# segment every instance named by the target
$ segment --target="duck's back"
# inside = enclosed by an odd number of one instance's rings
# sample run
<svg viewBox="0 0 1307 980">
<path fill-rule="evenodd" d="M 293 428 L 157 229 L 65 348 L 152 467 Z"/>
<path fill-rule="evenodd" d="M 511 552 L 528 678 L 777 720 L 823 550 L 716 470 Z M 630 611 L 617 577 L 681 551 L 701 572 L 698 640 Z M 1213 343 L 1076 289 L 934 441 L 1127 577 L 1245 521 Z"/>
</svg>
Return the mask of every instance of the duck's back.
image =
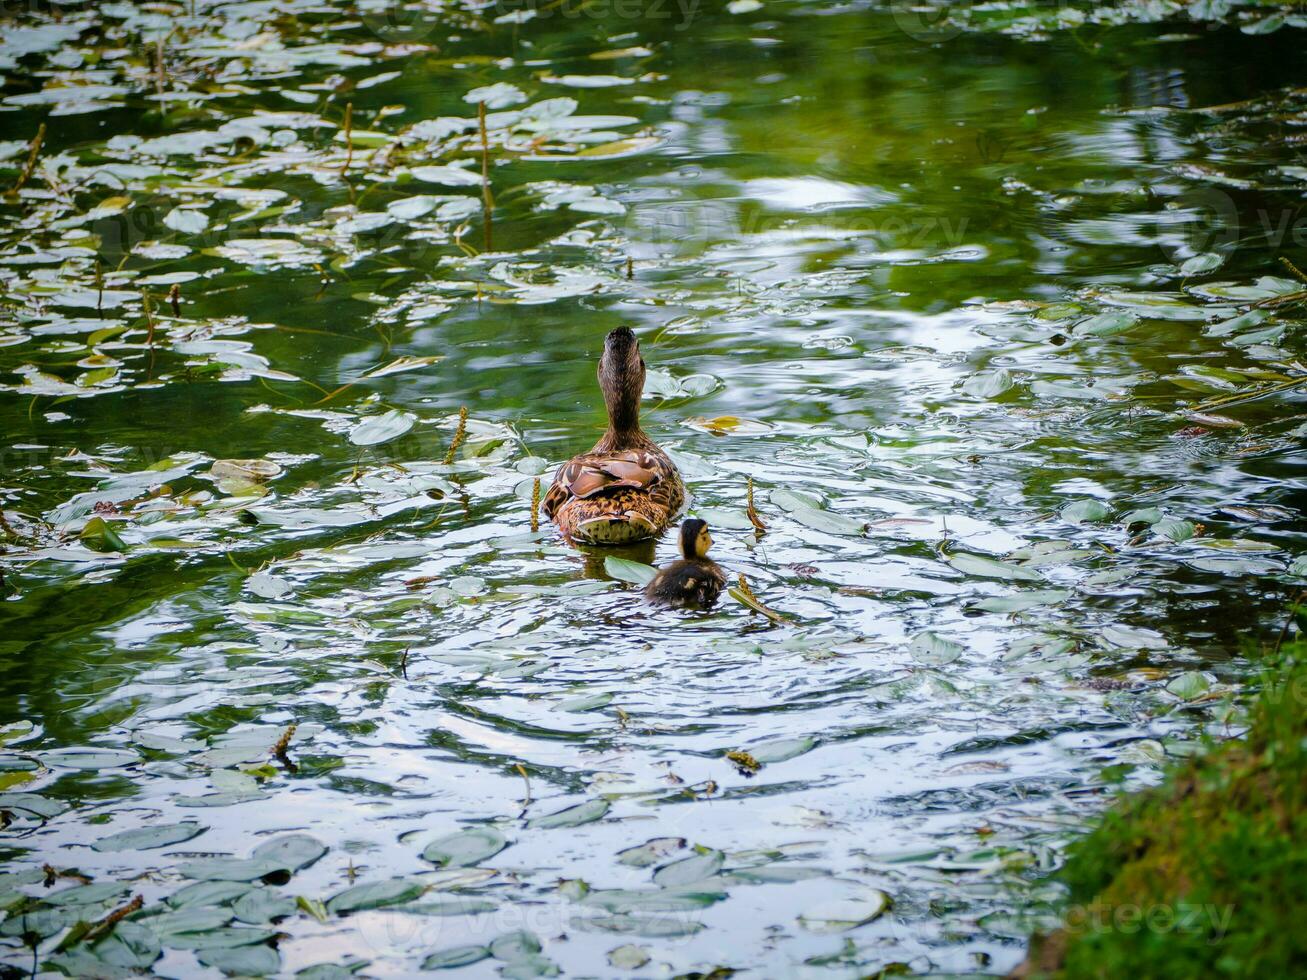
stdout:
<svg viewBox="0 0 1307 980">
<path fill-rule="evenodd" d="M 681 559 L 670 564 L 656 575 L 646 588 L 645 593 L 647 599 L 655 603 L 685 608 L 708 608 L 716 602 L 726 582 L 725 574 L 716 563 L 705 559 Z"/>
<path fill-rule="evenodd" d="M 644 446 L 621 449 L 607 449 L 602 442 L 593 451 L 577 456 L 560 467 L 543 503 L 543 512 L 575 541 L 599 544 L 625 544 L 657 536 L 675 518 L 684 502 L 684 486 L 675 465 L 665 453 L 651 442 Z"/>
</svg>

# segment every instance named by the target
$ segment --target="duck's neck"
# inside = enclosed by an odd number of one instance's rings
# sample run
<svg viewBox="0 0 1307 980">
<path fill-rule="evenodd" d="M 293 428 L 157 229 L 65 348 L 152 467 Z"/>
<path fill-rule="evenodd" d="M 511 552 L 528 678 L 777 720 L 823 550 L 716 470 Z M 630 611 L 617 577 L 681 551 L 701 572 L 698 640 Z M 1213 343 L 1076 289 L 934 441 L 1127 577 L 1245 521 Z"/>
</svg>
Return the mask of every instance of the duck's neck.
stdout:
<svg viewBox="0 0 1307 980">
<path fill-rule="evenodd" d="M 595 447 L 593 452 L 615 452 L 632 449 L 648 449 L 654 445 L 652 441 L 637 423 L 632 426 L 618 428 L 611 421 L 604 435 Z"/>
<path fill-rule="evenodd" d="M 601 451 L 616 451 L 634 448 L 643 448 L 650 444 L 650 440 L 640 426 L 639 390 L 632 386 L 622 384 L 604 392 L 608 418 L 608 427 L 596 450 Z"/>
</svg>

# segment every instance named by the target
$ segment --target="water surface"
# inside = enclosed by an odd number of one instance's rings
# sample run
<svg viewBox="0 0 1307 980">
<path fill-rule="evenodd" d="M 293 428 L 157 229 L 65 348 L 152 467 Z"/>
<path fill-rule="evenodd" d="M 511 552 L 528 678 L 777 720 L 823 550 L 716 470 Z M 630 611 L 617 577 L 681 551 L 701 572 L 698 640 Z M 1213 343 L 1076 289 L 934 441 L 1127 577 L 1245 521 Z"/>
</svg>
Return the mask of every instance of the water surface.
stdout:
<svg viewBox="0 0 1307 980">
<path fill-rule="evenodd" d="M 0 665 L 7 901 L 3 962 L 29 970 L 33 933 L 50 968 L 99 976 L 136 966 L 164 976 L 283 973 L 331 963 L 373 977 L 412 975 L 431 954 L 501 940 L 460 975 L 675 976 L 725 967 L 770 976 L 863 976 L 899 962 L 920 973 L 1005 972 L 1055 907 L 1058 851 L 1120 785 L 1144 785 L 1203 736 L 1238 731 L 1237 701 L 1256 669 L 1244 656 L 1302 577 L 1302 283 L 1277 258 L 1304 259 L 1304 80 L 1297 28 L 1250 36 L 1232 22 L 1097 23 L 1064 32 L 916 30 L 908 12 L 794 2 L 643 16 L 560 7 L 529 19 L 506 9 L 291 2 L 129 6 L 30 16 L 5 39 L 4 142 L 12 187 L 43 121 L 39 166 L 0 211 L 5 624 Z M 529 526 L 532 481 L 595 440 L 603 422 L 593 371 L 605 332 L 621 323 L 637 329 L 650 369 L 644 424 L 680 463 L 722 563 L 784 620 L 776 625 L 729 599 L 709 615 L 650 610 L 602 561 Z M 105 942 L 55 953 L 62 928 L 101 917 L 137 893 L 146 905 Z M 672 536 L 624 557 L 657 564 L 674 557 Z M 486 102 L 487 220 L 477 102 Z M 766 533 L 755 534 L 745 512 L 750 479 Z M 466 438 L 444 463 L 464 406 Z M 20 896 L 53 902 L 42 919 Z"/>
</svg>

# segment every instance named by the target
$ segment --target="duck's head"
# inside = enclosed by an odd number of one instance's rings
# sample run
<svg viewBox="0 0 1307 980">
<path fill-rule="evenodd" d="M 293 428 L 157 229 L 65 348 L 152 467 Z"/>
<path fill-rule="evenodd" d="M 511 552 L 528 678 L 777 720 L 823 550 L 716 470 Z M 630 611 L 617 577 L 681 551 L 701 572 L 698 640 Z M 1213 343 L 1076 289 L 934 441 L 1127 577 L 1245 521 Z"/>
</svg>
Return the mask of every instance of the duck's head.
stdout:
<svg viewBox="0 0 1307 980">
<path fill-rule="evenodd" d="M 687 559 L 705 559 L 713 542 L 707 523 L 701 519 L 689 518 L 682 523 L 680 531 L 680 545 L 683 557 Z"/>
<path fill-rule="evenodd" d="M 639 406 L 646 374 L 646 367 L 634 332 L 624 326 L 611 331 L 606 337 L 603 354 L 598 365 L 598 378 L 604 397 L 611 428 L 619 432 L 639 429 Z"/>
</svg>

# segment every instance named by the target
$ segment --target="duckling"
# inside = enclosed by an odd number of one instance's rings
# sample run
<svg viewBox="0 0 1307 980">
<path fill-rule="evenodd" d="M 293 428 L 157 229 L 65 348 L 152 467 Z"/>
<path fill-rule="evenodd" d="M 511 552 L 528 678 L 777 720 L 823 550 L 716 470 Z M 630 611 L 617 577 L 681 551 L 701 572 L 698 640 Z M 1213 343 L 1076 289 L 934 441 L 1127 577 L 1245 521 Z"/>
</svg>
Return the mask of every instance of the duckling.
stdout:
<svg viewBox="0 0 1307 980">
<path fill-rule="evenodd" d="M 675 465 L 641 428 L 638 414 L 647 369 L 634 332 L 624 326 L 608 333 L 597 373 L 608 416 L 607 432 L 589 452 L 578 455 L 560 467 L 543 502 L 543 513 L 556 523 L 570 541 L 588 544 L 622 545 L 652 538 L 660 534 L 683 508 L 686 488 Z"/>
<path fill-rule="evenodd" d="M 715 603 L 726 583 L 726 575 L 718 564 L 706 556 L 713 542 L 706 521 L 691 518 L 684 521 L 680 530 L 680 545 L 683 557 L 664 568 L 646 585 L 645 596 L 651 603 L 685 608 L 709 608 Z"/>
</svg>

